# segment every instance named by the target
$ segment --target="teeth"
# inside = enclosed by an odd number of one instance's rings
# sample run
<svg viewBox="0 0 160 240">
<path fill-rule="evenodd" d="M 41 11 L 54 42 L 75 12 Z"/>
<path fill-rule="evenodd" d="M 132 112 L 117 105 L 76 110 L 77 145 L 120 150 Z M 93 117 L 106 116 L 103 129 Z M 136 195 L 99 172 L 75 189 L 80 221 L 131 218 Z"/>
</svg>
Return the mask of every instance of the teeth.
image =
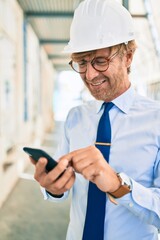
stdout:
<svg viewBox="0 0 160 240">
<path fill-rule="evenodd" d="M 104 80 L 102 80 L 102 81 L 94 83 L 90 83 L 91 85 L 96 86 L 100 85 L 104 82 L 106 81 Z"/>
</svg>

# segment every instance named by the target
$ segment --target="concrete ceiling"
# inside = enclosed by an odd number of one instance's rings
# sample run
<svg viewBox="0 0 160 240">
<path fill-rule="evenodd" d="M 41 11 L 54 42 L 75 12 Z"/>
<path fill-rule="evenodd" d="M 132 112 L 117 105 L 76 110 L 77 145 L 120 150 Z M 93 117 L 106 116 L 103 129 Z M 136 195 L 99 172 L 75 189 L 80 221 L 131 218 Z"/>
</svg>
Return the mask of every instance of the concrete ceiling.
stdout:
<svg viewBox="0 0 160 240">
<path fill-rule="evenodd" d="M 53 63 L 55 68 L 59 71 L 68 68 L 68 62 L 69 58 L 68 55 L 63 55 L 62 51 L 64 47 L 69 41 L 69 30 L 73 15 L 75 9 L 82 0 L 18 0 L 19 5 L 20 5 L 24 12 L 24 16 L 26 21 L 31 25 L 39 39 L 40 44 L 43 45 L 47 53 L 48 57 Z"/>
</svg>

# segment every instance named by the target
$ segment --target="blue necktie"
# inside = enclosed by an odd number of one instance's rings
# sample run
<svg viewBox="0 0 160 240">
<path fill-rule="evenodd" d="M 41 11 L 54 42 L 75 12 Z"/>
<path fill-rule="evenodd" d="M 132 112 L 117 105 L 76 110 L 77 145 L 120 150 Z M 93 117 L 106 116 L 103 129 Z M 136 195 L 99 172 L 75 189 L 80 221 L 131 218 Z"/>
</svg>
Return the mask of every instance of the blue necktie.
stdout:
<svg viewBox="0 0 160 240">
<path fill-rule="evenodd" d="M 90 182 L 89 181 L 88 197 L 87 208 L 85 222 L 83 234 L 83 240 L 103 240 L 104 234 L 104 223 L 105 213 L 106 197 L 106 193 L 102 192 L 94 183 Z M 107 162 L 109 158 L 110 147 L 111 137 L 111 129 L 109 117 L 109 110 L 113 107 L 113 103 L 109 102 L 111 103 L 104 103 L 104 111 L 100 119 L 98 127 L 96 143 L 96 147 L 100 150 L 106 160 Z"/>
</svg>

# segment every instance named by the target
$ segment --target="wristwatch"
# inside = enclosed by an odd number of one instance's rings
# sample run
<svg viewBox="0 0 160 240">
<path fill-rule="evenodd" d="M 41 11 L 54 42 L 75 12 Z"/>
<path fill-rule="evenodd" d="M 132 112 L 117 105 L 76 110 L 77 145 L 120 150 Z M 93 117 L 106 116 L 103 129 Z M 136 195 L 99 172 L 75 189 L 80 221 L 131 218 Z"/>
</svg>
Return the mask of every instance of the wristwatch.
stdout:
<svg viewBox="0 0 160 240">
<path fill-rule="evenodd" d="M 131 193 L 131 182 L 129 178 L 125 173 L 121 172 L 122 173 L 117 173 L 117 175 L 121 183 L 121 185 L 117 190 L 113 192 L 109 192 L 108 194 L 112 196 L 114 198 L 119 198 L 129 193 L 130 191 Z"/>
</svg>

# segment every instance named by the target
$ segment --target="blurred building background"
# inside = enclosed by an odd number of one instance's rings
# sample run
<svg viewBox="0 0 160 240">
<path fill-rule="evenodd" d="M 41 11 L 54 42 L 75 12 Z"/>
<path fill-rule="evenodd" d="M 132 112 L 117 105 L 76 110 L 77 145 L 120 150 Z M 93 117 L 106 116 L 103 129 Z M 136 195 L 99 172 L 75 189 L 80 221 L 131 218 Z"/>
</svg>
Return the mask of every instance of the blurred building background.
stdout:
<svg viewBox="0 0 160 240">
<path fill-rule="evenodd" d="M 67 43 L 69 39 L 69 29 L 75 7 L 79 4 L 80 0 L 0 0 L 0 193 L 0 206 L 2 205 L 17 181 L 20 173 L 22 173 L 27 166 L 28 160 L 22 150 L 24 145 L 40 146 L 44 139 L 46 133 L 53 131 L 55 126 L 55 121 L 64 121 L 68 111 L 72 107 L 90 99 L 90 97 L 77 74 L 70 70 L 68 64 L 69 60 L 69 56 L 62 53 L 63 48 Z M 150 0 L 121 0 L 124 6 L 129 9 L 134 19 L 138 48 L 135 57 L 130 78 L 136 90 L 140 93 L 160 101 L 160 1 Z"/>
</svg>

